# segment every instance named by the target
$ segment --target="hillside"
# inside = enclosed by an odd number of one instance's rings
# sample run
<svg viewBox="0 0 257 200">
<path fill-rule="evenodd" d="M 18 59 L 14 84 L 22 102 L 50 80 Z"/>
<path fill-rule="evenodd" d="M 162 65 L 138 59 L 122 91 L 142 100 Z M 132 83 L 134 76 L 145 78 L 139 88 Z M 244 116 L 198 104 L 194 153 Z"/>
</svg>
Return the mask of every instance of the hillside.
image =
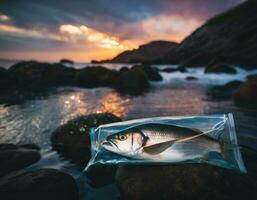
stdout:
<svg viewBox="0 0 257 200">
<path fill-rule="evenodd" d="M 171 63 L 182 63 L 193 66 L 206 65 L 212 62 L 225 62 L 238 65 L 245 67 L 250 67 L 254 66 L 257 67 L 257 0 L 250 0 L 230 10 L 213 18 L 208 21 L 189 36 L 183 41 L 181 43 L 175 52 L 171 51 L 164 56 L 164 62 Z"/>
<path fill-rule="evenodd" d="M 174 49 L 178 47 L 178 43 L 166 41 L 152 41 L 152 42 L 142 45 L 137 49 L 126 51 L 123 52 L 107 62 L 118 63 L 128 63 L 147 62 L 151 62 L 159 59 L 164 55 L 169 52 L 173 51 Z M 107 61 L 102 61 L 105 62 Z"/>
</svg>

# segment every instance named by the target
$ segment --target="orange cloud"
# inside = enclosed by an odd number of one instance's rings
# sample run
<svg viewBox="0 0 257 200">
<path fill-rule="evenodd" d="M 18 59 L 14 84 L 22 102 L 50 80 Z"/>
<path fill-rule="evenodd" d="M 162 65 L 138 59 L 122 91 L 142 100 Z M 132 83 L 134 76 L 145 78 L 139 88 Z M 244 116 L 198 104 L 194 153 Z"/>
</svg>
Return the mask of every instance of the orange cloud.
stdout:
<svg viewBox="0 0 257 200">
<path fill-rule="evenodd" d="M 106 48 L 116 48 L 122 50 L 126 50 L 136 48 L 138 45 L 128 40 L 123 40 L 119 37 L 102 32 L 96 30 L 88 27 L 84 25 L 77 26 L 69 24 L 64 24 L 66 25 L 62 25 L 59 27 L 60 33 L 65 35 L 69 37 L 71 41 L 77 41 L 85 39 L 86 40 L 95 44 L 99 47 Z"/>
<path fill-rule="evenodd" d="M 6 15 L 2 14 L 0 14 L 0 21 L 5 22 L 5 21 L 9 21 L 10 19 L 10 17 Z"/>
</svg>

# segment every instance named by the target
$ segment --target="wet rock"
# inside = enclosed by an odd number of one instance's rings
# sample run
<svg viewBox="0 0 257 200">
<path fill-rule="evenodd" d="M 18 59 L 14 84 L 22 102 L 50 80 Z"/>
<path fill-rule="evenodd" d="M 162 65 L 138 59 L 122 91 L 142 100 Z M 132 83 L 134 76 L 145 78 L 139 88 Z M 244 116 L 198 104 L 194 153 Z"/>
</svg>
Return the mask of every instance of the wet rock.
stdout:
<svg viewBox="0 0 257 200">
<path fill-rule="evenodd" d="M 208 90 L 207 95 L 208 93 L 208 96 L 215 100 L 222 100 L 227 99 L 233 97 L 233 96 L 235 92 L 238 88 L 243 82 L 238 80 L 233 80 L 235 81 L 231 81 L 223 85 L 220 85 L 214 86 Z"/>
<path fill-rule="evenodd" d="M 186 80 L 190 81 L 194 81 L 199 79 L 193 76 L 188 76 L 187 75 Z"/>
<path fill-rule="evenodd" d="M 58 199 L 67 200 L 78 200 L 79 198 L 78 189 L 75 180 L 69 175 L 60 171 L 53 169 L 39 169 L 39 170 L 24 172 L 26 171 L 21 171 L 12 173 L 0 179 L 0 193 L 1 199 L 10 200 L 24 199 L 29 200 L 54 200 Z"/>
<path fill-rule="evenodd" d="M 137 95 L 141 94 L 148 91 L 150 87 L 150 86 L 147 75 L 146 74 L 142 69 L 131 69 L 131 70 L 121 73 L 117 79 L 114 84 L 114 87 L 118 92 L 126 94 Z"/>
<path fill-rule="evenodd" d="M 249 78 L 246 82 L 240 85 L 234 96 L 235 101 L 240 104 L 243 104 L 247 105 L 251 104 L 252 105 L 257 106 L 257 75 L 249 77 Z"/>
<path fill-rule="evenodd" d="M 160 81 L 162 80 L 162 76 L 161 76 L 156 68 L 152 67 L 149 65 L 142 64 L 140 65 L 135 65 L 131 68 L 134 69 L 141 69 L 145 72 L 147 76 L 150 81 Z"/>
<path fill-rule="evenodd" d="M 117 170 L 117 166 L 108 165 L 104 165 L 98 164 L 100 165 L 92 165 L 88 170 L 84 172 L 87 177 L 89 180 L 89 184 L 94 187 L 99 188 L 97 187 L 102 187 L 106 185 L 114 183 L 115 175 L 115 174 Z"/>
<path fill-rule="evenodd" d="M 22 169 L 40 160 L 41 156 L 39 151 L 39 147 L 36 147 L 36 145 L 29 144 L 21 146 L 16 145 L 12 144 L 0 144 L 0 176 L 2 176 L 16 170 Z"/>
<path fill-rule="evenodd" d="M 105 68 L 101 66 L 96 66 L 92 67 L 87 67 L 76 71 L 75 84 L 79 86 L 90 88 L 98 87 L 102 87 L 111 86 L 113 82 L 117 77 L 118 76 L 118 72 Z"/>
<path fill-rule="evenodd" d="M 50 86 L 69 85 L 73 85 L 73 81 L 75 73 L 75 69 L 69 68 L 59 63 L 52 64 L 48 63 L 43 63 L 35 61 L 23 61 L 25 62 L 20 62 L 10 67 L 9 72 L 16 75 L 17 79 L 17 87 L 41 87 L 45 86 L 49 87 Z"/>
<path fill-rule="evenodd" d="M 225 64 L 212 64 L 210 65 L 205 68 L 205 73 L 222 73 L 235 74 L 237 73 L 236 69 L 229 65 Z"/>
<path fill-rule="evenodd" d="M 3 89 L 7 89 L 12 87 L 17 84 L 17 76 L 16 78 L 15 74 L 10 73 L 9 71 L 4 68 L 0 67 L 0 87 L 1 91 Z"/>
<path fill-rule="evenodd" d="M 51 64 L 42 72 L 40 81 L 43 86 L 51 87 L 52 86 L 71 86 L 75 85 L 74 80 L 75 75 L 76 71 L 74 68 L 67 67 L 62 64 L 58 63 L 54 63 L 56 64 Z"/>
<path fill-rule="evenodd" d="M 64 64 L 73 65 L 74 63 L 74 61 L 67 59 L 62 59 L 61 58 L 60 63 Z"/>
<path fill-rule="evenodd" d="M 81 167 L 85 167 L 87 163 L 90 158 L 90 139 L 89 132 L 92 127 L 96 127 L 102 124 L 117 122 L 121 121 L 121 119 L 109 113 L 102 113 L 100 114 L 93 114 L 76 118 L 59 127 L 52 133 L 51 138 L 52 145 L 55 150 L 66 158 L 70 159 Z"/>
<path fill-rule="evenodd" d="M 128 71 L 129 71 L 129 68 L 125 66 L 123 67 L 118 71 L 121 73 Z"/>
<path fill-rule="evenodd" d="M 162 69 L 161 71 L 164 72 L 168 73 L 177 72 L 177 71 L 180 72 L 184 73 L 187 72 L 186 67 L 182 66 L 178 66 L 180 67 L 172 68 L 168 68 L 170 67 Z"/>
<path fill-rule="evenodd" d="M 120 166 L 116 174 L 116 182 L 122 196 L 122 199 L 164 199 L 188 200 L 195 199 L 201 200 L 208 199 L 220 199 L 224 200 L 247 199 L 255 199 L 256 192 L 255 191 L 254 180 L 244 174 L 234 171 L 208 165 L 180 164 L 182 165 L 164 166 Z"/>
</svg>

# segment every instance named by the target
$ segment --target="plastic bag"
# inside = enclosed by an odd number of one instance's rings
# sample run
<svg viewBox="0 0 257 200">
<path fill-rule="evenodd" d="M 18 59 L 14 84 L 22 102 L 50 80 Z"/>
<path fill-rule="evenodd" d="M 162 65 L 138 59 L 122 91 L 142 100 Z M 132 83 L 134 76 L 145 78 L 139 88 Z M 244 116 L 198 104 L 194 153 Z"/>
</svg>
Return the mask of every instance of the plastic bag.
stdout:
<svg viewBox="0 0 257 200">
<path fill-rule="evenodd" d="M 89 169 L 92 165 L 101 164 L 121 165 L 124 164 L 128 165 L 139 164 L 196 163 L 204 163 L 218 166 L 230 169 L 235 169 L 246 173 L 246 169 L 243 162 L 238 144 L 236 135 L 234 122 L 232 114 L 219 114 L 221 115 L 199 116 L 167 117 L 162 117 L 139 119 L 103 125 L 96 128 L 92 128 L 90 133 L 91 141 L 91 158 L 85 170 Z"/>
</svg>

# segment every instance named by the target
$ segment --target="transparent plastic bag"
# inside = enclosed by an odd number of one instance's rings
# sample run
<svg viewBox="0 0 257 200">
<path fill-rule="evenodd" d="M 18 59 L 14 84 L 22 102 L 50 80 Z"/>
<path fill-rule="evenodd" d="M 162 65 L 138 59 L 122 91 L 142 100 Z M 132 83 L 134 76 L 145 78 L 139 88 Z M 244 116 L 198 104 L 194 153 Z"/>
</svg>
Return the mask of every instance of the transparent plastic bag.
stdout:
<svg viewBox="0 0 257 200">
<path fill-rule="evenodd" d="M 204 163 L 218 166 L 230 169 L 235 169 L 246 173 L 246 169 L 243 162 L 237 140 L 234 122 L 232 114 L 218 114 L 220 115 L 198 116 L 168 117 L 162 117 L 139 119 L 103 125 L 96 128 L 92 128 L 90 133 L 91 141 L 91 158 L 85 170 L 89 169 L 93 165 L 101 164 L 122 165 L 145 164 L 190 163 Z"/>
</svg>

